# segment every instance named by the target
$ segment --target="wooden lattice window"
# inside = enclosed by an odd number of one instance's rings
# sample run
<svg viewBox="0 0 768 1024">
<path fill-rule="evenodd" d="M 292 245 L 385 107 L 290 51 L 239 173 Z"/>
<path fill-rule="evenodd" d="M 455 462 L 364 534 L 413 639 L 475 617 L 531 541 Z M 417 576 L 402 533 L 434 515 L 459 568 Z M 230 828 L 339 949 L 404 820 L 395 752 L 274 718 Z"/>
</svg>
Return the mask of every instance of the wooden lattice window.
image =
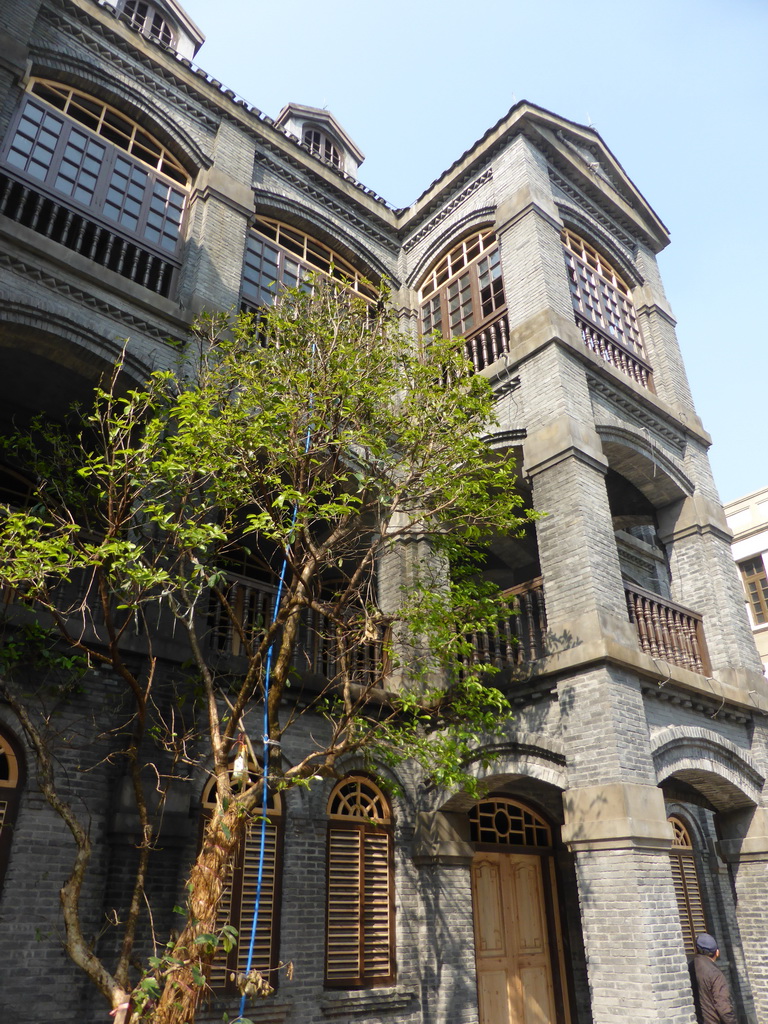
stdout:
<svg viewBox="0 0 768 1024">
<path fill-rule="evenodd" d="M 741 573 L 749 607 L 755 624 L 760 625 L 768 622 L 768 580 L 762 555 L 738 563 Z"/>
<path fill-rule="evenodd" d="M 281 290 L 302 285 L 312 273 L 318 272 L 339 282 L 347 289 L 360 295 L 368 301 L 377 298 L 377 290 L 351 263 L 329 247 L 297 229 L 268 218 L 259 218 L 249 233 L 246 245 L 242 287 L 242 301 L 245 308 L 255 310 L 271 304 Z"/>
<path fill-rule="evenodd" d="M 391 983 L 394 978 L 394 896 L 392 852 L 392 820 L 389 802 L 376 784 L 366 776 L 351 776 L 336 784 L 329 801 L 326 969 L 326 985 L 338 987 L 365 987 Z"/>
<path fill-rule="evenodd" d="M 313 155 L 318 157 L 336 168 L 341 168 L 342 164 L 341 153 L 337 145 L 327 134 L 316 128 L 305 128 L 303 135 L 303 141 Z"/>
<path fill-rule="evenodd" d="M 693 846 L 688 829 L 679 818 L 672 816 L 668 819 L 673 828 L 674 838 L 670 855 L 672 874 L 686 952 L 690 956 L 695 955 L 695 936 L 708 930 L 694 856 Z"/>
<path fill-rule="evenodd" d="M 0 891 L 9 858 L 21 790 L 24 780 L 24 762 L 20 744 L 0 727 Z"/>
<path fill-rule="evenodd" d="M 643 356 L 643 349 L 630 288 L 626 282 L 598 250 L 572 231 L 567 229 L 562 232 L 562 238 L 568 270 L 573 304 L 575 312 L 612 339 L 619 342 L 625 349 Z"/>
<path fill-rule="evenodd" d="M 226 882 L 217 920 L 218 931 L 228 924 L 238 931 L 237 945 L 228 953 L 219 947 L 211 970 L 210 983 L 213 991 L 228 992 L 237 991 L 232 975 L 246 972 L 256 902 L 262 831 L 262 817 L 257 816 L 247 825 L 244 838 L 237 852 Z M 250 968 L 260 971 L 275 989 L 278 982 L 279 926 L 279 910 L 282 864 L 283 818 L 280 796 L 270 796 L 268 805 L 261 889 L 257 925 Z M 203 794 L 203 823 L 214 812 L 216 796 L 215 780 L 210 780 Z"/>
<path fill-rule="evenodd" d="M 457 244 L 434 265 L 422 283 L 420 292 L 421 302 L 421 328 L 423 334 L 438 331 L 449 336 L 467 336 L 504 307 L 505 302 L 498 247 L 493 233 L 487 229 L 472 234 Z"/>
<path fill-rule="evenodd" d="M 3 212 L 26 225 L 159 292 L 165 287 L 153 279 L 162 273 L 163 263 L 152 262 L 154 252 L 161 261 L 177 256 L 189 177 L 174 157 L 139 125 L 96 98 L 57 83 L 33 80 L 0 159 L 11 172 L 3 199 Z M 14 187 L 11 179 L 16 179 L 23 188 Z"/>
<path fill-rule="evenodd" d="M 508 797 L 500 796 L 489 798 L 479 802 L 469 811 L 470 829 L 470 839 L 475 843 L 500 846 L 531 847 L 541 849 L 549 848 L 552 844 L 551 831 L 549 826 L 540 816 L 524 805 Z"/>
</svg>

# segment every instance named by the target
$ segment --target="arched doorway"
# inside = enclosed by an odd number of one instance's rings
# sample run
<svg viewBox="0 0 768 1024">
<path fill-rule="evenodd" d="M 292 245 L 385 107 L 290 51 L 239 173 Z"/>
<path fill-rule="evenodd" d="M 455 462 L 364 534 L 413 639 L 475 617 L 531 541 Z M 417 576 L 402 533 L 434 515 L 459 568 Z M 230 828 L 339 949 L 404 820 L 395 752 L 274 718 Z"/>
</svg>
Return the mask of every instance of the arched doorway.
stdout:
<svg viewBox="0 0 768 1024">
<path fill-rule="evenodd" d="M 543 818 L 526 806 L 506 796 L 492 796 L 476 804 L 469 813 L 470 834 L 475 850 L 472 866 L 472 885 L 480 1024 L 570 1024 L 570 1016 L 550 828 Z"/>
</svg>

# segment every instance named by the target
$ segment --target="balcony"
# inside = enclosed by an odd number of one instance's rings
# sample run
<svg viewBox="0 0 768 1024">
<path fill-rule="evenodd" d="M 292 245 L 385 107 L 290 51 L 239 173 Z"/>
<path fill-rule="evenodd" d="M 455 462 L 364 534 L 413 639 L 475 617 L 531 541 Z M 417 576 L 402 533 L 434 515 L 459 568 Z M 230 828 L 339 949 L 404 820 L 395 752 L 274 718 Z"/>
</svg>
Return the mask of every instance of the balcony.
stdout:
<svg viewBox="0 0 768 1024">
<path fill-rule="evenodd" d="M 530 663 L 544 656 L 547 627 L 543 581 L 540 577 L 504 591 L 504 596 L 512 599 L 512 614 L 498 625 L 497 630 L 471 633 L 470 638 L 473 649 L 473 663 L 491 665 L 500 671 L 516 672 Z"/>
<path fill-rule="evenodd" d="M 44 192 L 0 172 L 0 213 L 19 223 L 131 281 L 168 298 L 172 294 L 180 261 L 145 244 L 129 239 L 113 228 L 82 212 L 78 212 Z"/>
<path fill-rule="evenodd" d="M 652 368 L 644 359 L 604 333 L 577 314 L 575 318 L 577 326 L 580 330 L 585 346 L 615 369 L 624 374 L 641 386 L 653 392 Z"/>
<path fill-rule="evenodd" d="M 210 647 L 214 650 L 235 657 L 245 656 L 247 642 L 257 642 L 261 631 L 273 618 L 276 589 L 268 584 L 245 578 L 231 576 L 227 598 L 236 621 L 242 625 L 242 636 L 215 595 L 211 595 L 208 614 L 208 635 Z M 340 670 L 338 651 L 331 624 L 327 618 L 312 609 L 304 609 L 294 650 L 293 667 L 303 674 L 317 675 L 332 681 Z M 350 653 L 352 664 L 352 682 L 363 686 L 382 686 L 386 668 L 386 637 L 383 630 L 379 637 L 355 643 Z"/>
<path fill-rule="evenodd" d="M 637 630 L 640 648 L 652 657 L 700 674 L 710 675 L 711 669 L 704 636 L 701 616 L 690 610 L 663 599 L 659 596 L 643 589 L 625 584 L 625 588 L 629 618 Z"/>
<path fill-rule="evenodd" d="M 502 313 L 498 318 L 487 324 L 476 334 L 465 340 L 465 351 L 467 357 L 472 363 L 477 373 L 509 352 L 509 327 L 506 313 Z"/>
</svg>

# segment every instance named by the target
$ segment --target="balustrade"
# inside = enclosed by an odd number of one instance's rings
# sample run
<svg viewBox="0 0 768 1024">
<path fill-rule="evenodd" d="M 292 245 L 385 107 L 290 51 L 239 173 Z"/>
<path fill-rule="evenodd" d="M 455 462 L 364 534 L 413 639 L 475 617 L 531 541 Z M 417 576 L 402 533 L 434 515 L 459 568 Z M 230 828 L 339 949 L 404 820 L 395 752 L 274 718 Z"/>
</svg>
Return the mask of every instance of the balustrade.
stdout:
<svg viewBox="0 0 768 1024">
<path fill-rule="evenodd" d="M 493 321 L 476 334 L 466 340 L 465 349 L 467 357 L 478 372 L 509 352 L 509 328 L 506 314 L 502 314 L 499 318 Z"/>
<path fill-rule="evenodd" d="M 261 633 L 272 622 L 276 589 L 268 584 L 247 579 L 232 577 L 226 596 L 232 615 L 227 613 L 217 595 L 211 594 L 208 617 L 208 632 L 210 645 L 216 650 L 236 656 L 245 655 L 247 643 L 257 642 Z M 303 673 L 317 674 L 331 680 L 338 674 L 340 655 L 333 625 L 326 616 L 311 608 L 305 608 L 302 612 L 293 655 L 293 667 Z M 386 663 L 386 639 L 383 629 L 378 637 L 352 640 L 348 654 L 353 682 L 362 685 L 381 685 Z"/>
<path fill-rule="evenodd" d="M 163 296 L 169 296 L 173 289 L 179 261 L 152 251 L 148 246 L 128 239 L 109 227 L 86 215 L 73 211 L 57 200 L 0 172 L 0 213 L 112 271 Z"/>
<path fill-rule="evenodd" d="M 547 627 L 543 583 L 541 577 L 504 591 L 505 596 L 511 599 L 512 613 L 500 623 L 496 630 L 471 633 L 470 637 L 474 652 L 473 656 L 475 663 L 488 664 L 500 670 L 510 669 L 514 670 L 544 656 Z"/>
<path fill-rule="evenodd" d="M 649 364 L 636 353 L 632 352 L 619 342 L 609 337 L 578 315 L 574 318 L 580 330 L 585 346 L 614 368 L 618 370 L 648 390 L 654 391 L 652 376 L 652 370 Z"/>
<path fill-rule="evenodd" d="M 704 675 L 710 674 L 710 665 L 704 637 L 701 616 L 690 610 L 665 600 L 659 596 L 635 586 L 625 585 L 629 618 L 636 628 L 641 649 L 652 657 Z"/>
</svg>

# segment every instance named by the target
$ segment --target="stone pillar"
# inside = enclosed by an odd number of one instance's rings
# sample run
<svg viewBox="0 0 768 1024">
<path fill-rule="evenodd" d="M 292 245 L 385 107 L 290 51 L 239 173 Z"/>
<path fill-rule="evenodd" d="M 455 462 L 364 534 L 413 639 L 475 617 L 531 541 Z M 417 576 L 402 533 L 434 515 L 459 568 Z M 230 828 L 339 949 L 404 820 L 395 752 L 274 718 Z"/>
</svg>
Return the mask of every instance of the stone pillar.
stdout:
<svg viewBox="0 0 768 1024">
<path fill-rule="evenodd" d="M 673 600 L 703 614 L 705 638 L 713 672 L 721 681 L 748 690 L 764 690 L 762 667 L 744 609 L 744 595 L 730 548 L 730 535 L 720 503 L 697 495 L 665 507 L 659 514 L 659 536 L 667 547 L 672 573 Z"/>
<path fill-rule="evenodd" d="M 414 861 L 420 870 L 418 888 L 423 909 L 421 947 L 422 1004 L 423 1024 L 477 1024 L 478 1016 L 471 868 L 474 851 L 463 835 L 466 815 L 437 812 L 421 812 L 417 819 L 414 843 Z"/>
<path fill-rule="evenodd" d="M 748 998 L 750 991 L 754 1001 L 756 1021 L 768 1020 L 768 960 L 766 956 L 765 931 L 768 918 L 768 808 L 752 808 L 718 816 L 724 837 L 719 844 L 719 854 L 732 866 L 736 895 L 736 915 L 749 979 L 733 978 L 734 988 L 737 984 Z"/>
<path fill-rule="evenodd" d="M 669 860 L 673 832 L 666 818 L 663 795 L 655 786 L 628 782 L 579 787 L 564 793 L 565 824 L 561 836 L 575 855 L 594 1024 L 623 1024 L 628 1021 L 673 1024 L 693 1024 L 695 1016 Z"/>
<path fill-rule="evenodd" d="M 223 122 L 218 129 L 213 166 L 200 173 L 190 196 L 188 216 L 190 221 L 178 298 L 183 307 L 197 313 L 201 312 L 200 296 L 204 296 L 207 310 L 226 311 L 236 308 L 240 294 L 247 229 L 254 207 L 252 182 L 253 176 L 254 142 L 232 125 Z"/>
</svg>

